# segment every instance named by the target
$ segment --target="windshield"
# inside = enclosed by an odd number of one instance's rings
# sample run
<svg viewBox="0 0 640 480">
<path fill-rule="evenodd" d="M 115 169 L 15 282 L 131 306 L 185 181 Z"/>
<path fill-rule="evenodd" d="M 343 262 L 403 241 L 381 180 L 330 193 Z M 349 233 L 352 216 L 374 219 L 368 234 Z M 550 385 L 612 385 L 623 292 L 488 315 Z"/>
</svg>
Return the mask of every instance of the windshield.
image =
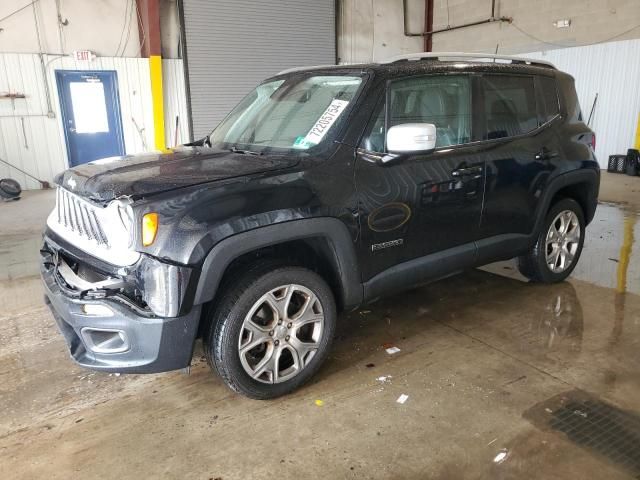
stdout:
<svg viewBox="0 0 640 480">
<path fill-rule="evenodd" d="M 266 148 L 293 149 L 306 150 L 330 139 L 338 133 L 335 126 L 354 97 L 362 81 L 360 76 L 324 75 L 322 76 L 295 76 L 282 80 L 271 81 L 260 85 L 250 94 L 241 101 L 210 135 L 210 145 L 231 148 L 247 148 L 253 150 L 262 150 Z"/>
</svg>

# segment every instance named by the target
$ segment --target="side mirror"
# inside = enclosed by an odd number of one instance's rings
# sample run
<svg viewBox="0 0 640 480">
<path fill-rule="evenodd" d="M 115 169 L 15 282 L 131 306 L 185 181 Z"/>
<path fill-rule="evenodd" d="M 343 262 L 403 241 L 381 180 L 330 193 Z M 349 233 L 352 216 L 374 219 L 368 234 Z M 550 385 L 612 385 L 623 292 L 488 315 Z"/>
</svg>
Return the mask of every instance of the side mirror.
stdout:
<svg viewBox="0 0 640 480">
<path fill-rule="evenodd" d="M 436 125 L 428 123 L 407 123 L 394 126 L 388 130 L 386 139 L 387 149 L 390 153 L 427 153 L 434 150 L 436 145 Z"/>
</svg>

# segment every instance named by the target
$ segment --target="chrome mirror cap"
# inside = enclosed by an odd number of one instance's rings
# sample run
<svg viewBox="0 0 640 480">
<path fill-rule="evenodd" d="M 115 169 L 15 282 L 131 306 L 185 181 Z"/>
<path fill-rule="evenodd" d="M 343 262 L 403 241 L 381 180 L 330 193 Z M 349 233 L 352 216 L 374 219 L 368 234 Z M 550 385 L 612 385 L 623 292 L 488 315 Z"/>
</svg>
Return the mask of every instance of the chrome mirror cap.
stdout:
<svg viewBox="0 0 640 480">
<path fill-rule="evenodd" d="M 434 150 L 436 145 L 436 125 L 428 123 L 407 123 L 394 126 L 389 129 L 387 133 L 387 151 L 394 153 L 425 152 Z"/>
</svg>

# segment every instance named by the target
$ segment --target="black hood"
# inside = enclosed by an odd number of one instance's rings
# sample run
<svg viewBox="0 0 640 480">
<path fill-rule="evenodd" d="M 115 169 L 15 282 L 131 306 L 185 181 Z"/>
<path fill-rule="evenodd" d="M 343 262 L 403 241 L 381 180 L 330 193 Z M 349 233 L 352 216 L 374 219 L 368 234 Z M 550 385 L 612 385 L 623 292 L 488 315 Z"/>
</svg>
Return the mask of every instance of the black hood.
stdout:
<svg viewBox="0 0 640 480">
<path fill-rule="evenodd" d="M 299 162 L 295 158 L 271 155 L 253 155 L 196 147 L 179 149 L 168 153 L 152 153 L 102 159 L 72 168 L 57 176 L 55 183 L 76 194 L 100 202 L 107 202 L 115 198 L 126 196 L 140 197 L 188 186 L 237 177 L 295 166 Z"/>
</svg>

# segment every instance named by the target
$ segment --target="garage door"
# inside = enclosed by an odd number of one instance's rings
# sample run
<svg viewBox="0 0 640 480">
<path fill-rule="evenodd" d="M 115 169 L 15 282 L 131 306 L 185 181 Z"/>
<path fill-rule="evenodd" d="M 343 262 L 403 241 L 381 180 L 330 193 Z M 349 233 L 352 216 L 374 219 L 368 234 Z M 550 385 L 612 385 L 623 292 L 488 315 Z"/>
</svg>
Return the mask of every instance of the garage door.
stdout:
<svg viewBox="0 0 640 480">
<path fill-rule="evenodd" d="M 263 79 L 284 69 L 296 66 L 324 64 L 334 64 L 336 58 L 335 35 L 335 0 L 274 0 L 266 1 L 244 0 L 183 0 L 181 6 L 186 76 L 188 84 L 193 138 L 197 139 L 207 135 L 242 98 Z"/>
</svg>

